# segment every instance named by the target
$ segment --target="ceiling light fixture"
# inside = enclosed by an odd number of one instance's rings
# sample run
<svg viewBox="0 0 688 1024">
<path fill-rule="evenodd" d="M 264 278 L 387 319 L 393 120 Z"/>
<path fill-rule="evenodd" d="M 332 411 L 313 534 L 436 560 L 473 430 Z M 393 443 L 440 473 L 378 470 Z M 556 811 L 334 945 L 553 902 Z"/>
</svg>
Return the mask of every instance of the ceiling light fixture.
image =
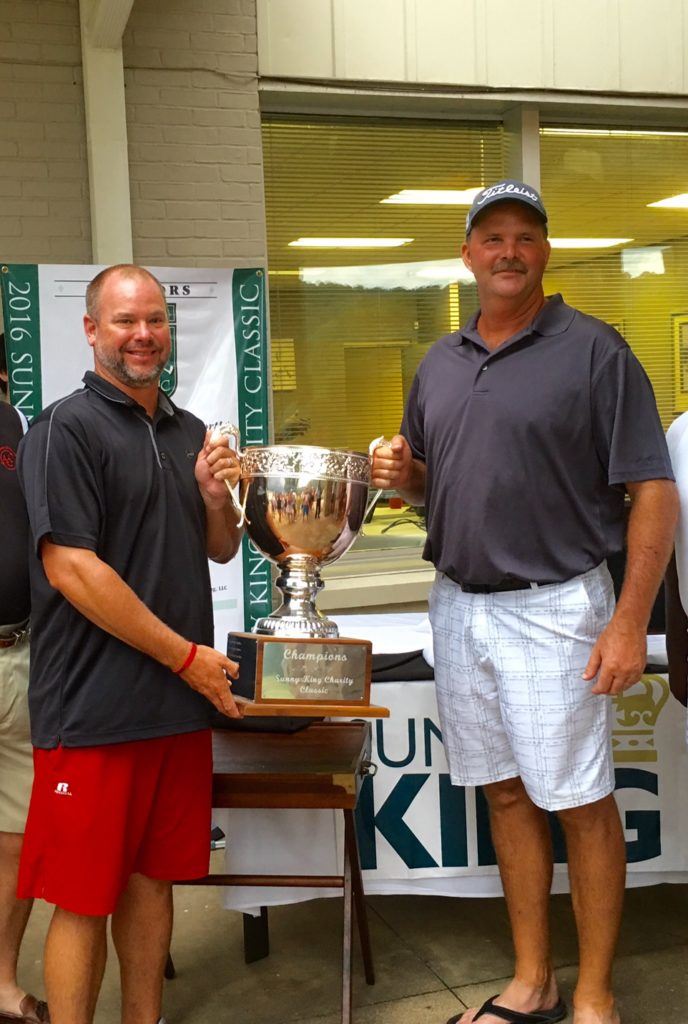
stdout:
<svg viewBox="0 0 688 1024">
<path fill-rule="evenodd" d="M 414 240 L 413 238 L 376 238 L 354 237 L 302 237 L 288 243 L 289 247 L 310 248 L 335 248 L 358 249 L 389 248 L 397 247 L 408 244 Z"/>
<path fill-rule="evenodd" d="M 688 193 L 682 193 L 658 201 L 647 204 L 648 207 L 653 208 L 684 209 L 688 209 Z"/>
<path fill-rule="evenodd" d="M 440 189 L 404 189 L 381 200 L 381 204 L 441 205 L 449 205 L 470 206 L 484 186 L 480 186 L 462 190 Z"/>
<path fill-rule="evenodd" d="M 627 243 L 634 240 L 631 238 L 550 238 L 550 244 L 553 249 L 594 249 L 609 248 Z"/>
<path fill-rule="evenodd" d="M 622 138 L 645 137 L 653 138 L 672 137 L 688 137 L 688 131 L 629 129 L 606 129 L 551 127 L 540 128 L 540 134 L 544 136 L 599 137 L 618 137 Z"/>
</svg>

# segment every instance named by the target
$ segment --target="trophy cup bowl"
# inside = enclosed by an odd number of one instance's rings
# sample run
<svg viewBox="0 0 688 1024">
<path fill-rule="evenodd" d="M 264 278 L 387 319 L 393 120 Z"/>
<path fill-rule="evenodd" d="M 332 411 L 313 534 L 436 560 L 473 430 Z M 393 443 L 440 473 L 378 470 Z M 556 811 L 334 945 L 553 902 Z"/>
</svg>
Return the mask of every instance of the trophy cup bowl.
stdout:
<svg viewBox="0 0 688 1024">
<path fill-rule="evenodd" d="M 319 570 L 342 556 L 353 544 L 365 518 L 370 480 L 369 455 L 347 450 L 301 445 L 246 447 L 242 452 L 240 494 L 246 517 L 246 529 L 256 547 L 282 570 L 276 584 L 283 594 L 283 603 L 276 611 L 256 622 L 252 632 L 274 636 L 335 638 L 339 635 L 336 625 L 317 610 L 314 599 L 323 585 Z"/>
</svg>

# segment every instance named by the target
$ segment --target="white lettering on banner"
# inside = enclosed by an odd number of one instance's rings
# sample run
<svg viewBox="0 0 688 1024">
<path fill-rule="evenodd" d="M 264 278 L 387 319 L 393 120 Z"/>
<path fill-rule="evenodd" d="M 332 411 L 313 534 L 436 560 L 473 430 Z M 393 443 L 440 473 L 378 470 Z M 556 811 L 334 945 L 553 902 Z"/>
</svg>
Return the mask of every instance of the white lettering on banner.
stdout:
<svg viewBox="0 0 688 1024">
<path fill-rule="evenodd" d="M 261 605 L 269 600 L 270 574 L 267 560 L 250 540 L 248 547 L 249 580 L 248 585 L 249 603 L 255 605 Z"/>
</svg>

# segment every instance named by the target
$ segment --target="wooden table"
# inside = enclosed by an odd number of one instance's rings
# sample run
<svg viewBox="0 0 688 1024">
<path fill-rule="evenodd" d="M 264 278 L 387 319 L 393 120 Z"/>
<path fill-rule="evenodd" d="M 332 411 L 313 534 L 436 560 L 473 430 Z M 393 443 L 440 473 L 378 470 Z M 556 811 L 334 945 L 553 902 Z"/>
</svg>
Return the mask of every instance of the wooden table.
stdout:
<svg viewBox="0 0 688 1024">
<path fill-rule="evenodd" d="M 302 731 L 290 734 L 234 731 L 214 733 L 213 807 L 220 808 L 342 809 L 344 819 L 344 870 L 342 875 L 258 875 L 215 874 L 184 884 L 307 887 L 334 887 L 343 889 L 342 993 L 342 1024 L 351 1023 L 352 919 L 355 911 L 367 984 L 374 984 L 374 972 L 355 828 L 354 812 L 363 779 L 370 766 L 370 725 L 362 721 L 313 723 Z M 267 933 L 264 917 L 263 924 L 266 943 Z"/>
</svg>

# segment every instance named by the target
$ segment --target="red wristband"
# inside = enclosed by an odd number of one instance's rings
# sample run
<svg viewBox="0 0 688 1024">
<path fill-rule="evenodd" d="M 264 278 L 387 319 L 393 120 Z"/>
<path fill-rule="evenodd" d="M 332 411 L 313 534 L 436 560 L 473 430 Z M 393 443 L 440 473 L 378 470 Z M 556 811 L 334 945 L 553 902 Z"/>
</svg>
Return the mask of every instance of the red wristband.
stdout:
<svg viewBox="0 0 688 1024">
<path fill-rule="evenodd" d="M 180 675 L 182 673 L 191 665 L 197 653 L 198 649 L 196 643 L 192 642 L 191 643 L 190 649 L 186 658 L 180 668 L 174 670 L 174 674 Z"/>
</svg>

